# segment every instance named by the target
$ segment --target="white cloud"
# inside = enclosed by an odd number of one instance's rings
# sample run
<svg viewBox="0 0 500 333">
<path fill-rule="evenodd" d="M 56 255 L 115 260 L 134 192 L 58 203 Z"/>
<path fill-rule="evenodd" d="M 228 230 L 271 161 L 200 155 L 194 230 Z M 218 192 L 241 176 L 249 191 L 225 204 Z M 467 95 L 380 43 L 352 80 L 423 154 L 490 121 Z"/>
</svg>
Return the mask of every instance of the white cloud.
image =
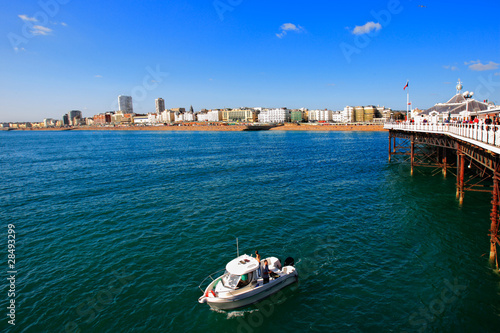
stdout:
<svg viewBox="0 0 500 333">
<path fill-rule="evenodd" d="M 27 15 L 21 14 L 23 15 L 18 15 L 18 17 L 22 19 L 24 21 L 37 22 L 37 20 L 33 17 L 28 17 Z"/>
<path fill-rule="evenodd" d="M 500 76 L 500 72 L 496 72 L 498 73 L 494 73 L 495 76 Z"/>
<path fill-rule="evenodd" d="M 60 23 L 61 25 L 66 27 L 67 25 L 67 23 L 63 22 Z"/>
<path fill-rule="evenodd" d="M 286 23 L 280 26 L 280 28 L 281 32 L 276 34 L 276 35 L 278 38 L 282 38 L 286 35 L 288 31 L 294 31 L 298 33 L 302 32 L 304 30 L 303 27 L 290 23 Z"/>
<path fill-rule="evenodd" d="M 380 23 L 376 23 L 372 21 L 371 21 L 361 26 L 355 26 L 355 27 L 352 32 L 352 33 L 356 35 L 360 35 L 369 33 L 373 31 L 377 31 L 381 29 L 382 29 L 382 27 Z"/>
<path fill-rule="evenodd" d="M 486 64 L 482 64 L 480 60 L 478 60 L 476 61 L 464 62 L 464 64 L 469 66 L 469 70 L 470 69 L 474 71 L 483 71 L 496 69 L 498 68 L 500 64 L 496 63 L 495 63 L 492 61 Z"/>
<path fill-rule="evenodd" d="M 445 65 L 447 66 L 443 66 L 443 68 L 452 70 L 453 71 L 458 71 L 459 69 L 459 68 L 455 66 Z"/>
<path fill-rule="evenodd" d="M 34 27 L 33 25 L 33 30 L 31 31 L 33 35 L 47 35 L 52 32 L 52 29 L 39 25 L 35 25 Z"/>
<path fill-rule="evenodd" d="M 98 78 L 102 78 L 102 75 L 96 75 L 93 77 Z"/>
</svg>

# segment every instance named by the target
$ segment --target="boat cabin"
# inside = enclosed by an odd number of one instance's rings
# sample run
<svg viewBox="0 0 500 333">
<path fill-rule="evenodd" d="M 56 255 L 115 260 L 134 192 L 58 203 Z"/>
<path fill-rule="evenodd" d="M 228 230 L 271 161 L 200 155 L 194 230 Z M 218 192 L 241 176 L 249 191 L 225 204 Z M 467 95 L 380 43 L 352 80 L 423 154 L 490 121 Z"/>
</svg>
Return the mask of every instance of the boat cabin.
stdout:
<svg viewBox="0 0 500 333">
<path fill-rule="evenodd" d="M 259 264 L 256 259 L 246 254 L 232 260 L 226 266 L 226 272 L 223 276 L 221 280 L 224 287 L 234 290 L 244 287 L 250 284 L 254 281 L 257 281 L 258 277 L 257 271 L 259 267 Z"/>
</svg>

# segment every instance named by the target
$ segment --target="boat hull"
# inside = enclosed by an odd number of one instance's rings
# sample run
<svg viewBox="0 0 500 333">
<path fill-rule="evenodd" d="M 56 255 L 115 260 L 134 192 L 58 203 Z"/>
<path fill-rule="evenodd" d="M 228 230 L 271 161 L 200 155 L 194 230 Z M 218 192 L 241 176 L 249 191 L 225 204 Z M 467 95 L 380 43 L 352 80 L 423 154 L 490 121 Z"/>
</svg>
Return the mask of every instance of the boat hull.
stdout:
<svg viewBox="0 0 500 333">
<path fill-rule="evenodd" d="M 266 298 L 277 292 L 287 286 L 299 280 L 297 274 L 288 274 L 290 275 L 283 276 L 275 280 L 271 281 L 267 284 L 253 290 L 244 293 L 222 298 L 216 297 L 206 297 L 204 301 L 212 308 L 223 310 L 231 310 L 244 307 L 250 305 Z"/>
</svg>

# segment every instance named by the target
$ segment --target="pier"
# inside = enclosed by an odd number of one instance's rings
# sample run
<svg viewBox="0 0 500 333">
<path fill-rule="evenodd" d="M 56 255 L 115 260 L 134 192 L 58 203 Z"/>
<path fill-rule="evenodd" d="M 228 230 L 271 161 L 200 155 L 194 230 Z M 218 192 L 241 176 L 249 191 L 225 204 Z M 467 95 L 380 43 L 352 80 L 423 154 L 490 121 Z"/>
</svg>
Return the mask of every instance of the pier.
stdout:
<svg viewBox="0 0 500 333">
<path fill-rule="evenodd" d="M 500 126 L 458 123 L 452 124 L 435 124 L 423 123 L 417 124 L 416 123 L 386 123 L 383 128 L 389 130 L 389 162 L 396 159 L 410 163 L 410 171 L 413 176 L 417 166 L 431 168 L 433 176 L 442 172 L 443 177 L 447 177 L 451 172 L 456 178 L 456 195 L 459 205 L 463 204 L 466 191 L 491 192 L 490 235 L 490 250 L 489 261 L 498 268 L 497 247 L 500 243 L 498 232 L 500 212 Z"/>
</svg>

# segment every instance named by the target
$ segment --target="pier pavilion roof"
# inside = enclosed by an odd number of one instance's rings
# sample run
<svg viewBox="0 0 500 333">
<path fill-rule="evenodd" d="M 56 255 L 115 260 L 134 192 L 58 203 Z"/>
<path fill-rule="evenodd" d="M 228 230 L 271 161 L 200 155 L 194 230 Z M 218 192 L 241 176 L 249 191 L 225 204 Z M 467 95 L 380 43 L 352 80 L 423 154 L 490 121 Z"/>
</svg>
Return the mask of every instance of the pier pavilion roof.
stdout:
<svg viewBox="0 0 500 333">
<path fill-rule="evenodd" d="M 457 114 L 463 111 L 476 112 L 487 110 L 489 105 L 488 103 L 484 103 L 473 99 L 465 99 L 462 94 L 458 93 L 445 103 L 437 103 L 432 107 L 424 111 L 422 114 L 428 114 L 433 111 L 437 111 L 439 113 L 444 113 Z"/>
</svg>

